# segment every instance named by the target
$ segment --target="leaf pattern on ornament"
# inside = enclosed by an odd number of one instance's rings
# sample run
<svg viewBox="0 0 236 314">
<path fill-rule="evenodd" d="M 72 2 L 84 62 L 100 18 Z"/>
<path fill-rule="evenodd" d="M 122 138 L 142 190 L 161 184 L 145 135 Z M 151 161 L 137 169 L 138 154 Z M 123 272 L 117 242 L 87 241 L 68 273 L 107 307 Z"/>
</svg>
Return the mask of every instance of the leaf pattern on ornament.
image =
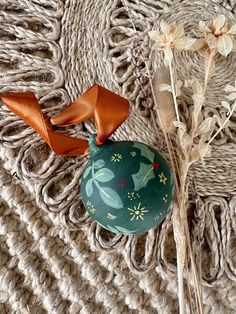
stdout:
<svg viewBox="0 0 236 314">
<path fill-rule="evenodd" d="M 142 188 L 145 188 L 150 180 L 155 178 L 155 174 L 154 174 L 152 165 L 145 164 L 141 162 L 139 171 L 135 174 L 132 175 L 132 177 L 134 184 L 134 191 L 138 191 Z"/>
<path fill-rule="evenodd" d="M 123 208 L 123 203 L 121 198 L 117 192 L 111 188 L 109 187 L 105 187 L 100 185 L 100 183 L 106 183 L 110 181 L 115 177 L 114 172 L 107 168 L 101 168 L 105 165 L 105 161 L 101 159 L 98 160 L 92 163 L 92 166 L 87 168 L 84 174 L 84 178 L 86 178 L 90 172 L 91 169 L 92 171 L 92 178 L 90 178 L 87 182 L 85 186 L 85 190 L 88 197 L 91 197 L 93 193 L 95 186 L 98 190 L 100 196 L 103 202 L 108 206 L 112 208 L 119 209 Z M 95 169 L 99 169 L 96 171 L 95 173 Z"/>
<path fill-rule="evenodd" d="M 118 193 L 114 190 L 108 187 L 100 187 L 99 192 L 101 198 L 106 205 L 113 208 L 118 209 L 122 208 L 123 207 L 123 203 Z"/>
<path fill-rule="evenodd" d="M 133 147 L 139 149 L 141 152 L 141 156 L 145 157 L 146 158 L 151 162 L 149 163 L 153 163 L 154 161 L 155 154 L 148 148 L 148 146 L 141 143 L 136 142 L 136 143 L 133 144 Z"/>
<path fill-rule="evenodd" d="M 98 169 L 102 168 L 105 164 L 105 161 L 101 159 L 98 160 L 93 163 L 93 165 L 94 169 Z"/>
<path fill-rule="evenodd" d="M 107 227 L 108 228 L 109 228 L 111 232 L 117 233 L 128 234 L 137 233 L 135 232 L 139 231 L 139 229 L 131 230 L 129 230 L 123 227 L 119 226 L 115 226 L 113 227 L 108 224 Z"/>
<path fill-rule="evenodd" d="M 94 177 L 95 179 L 96 180 L 100 182 L 108 182 L 110 181 L 115 177 L 113 172 L 110 169 L 106 168 L 101 168 L 101 169 L 97 171 Z"/>
<path fill-rule="evenodd" d="M 91 196 L 93 192 L 93 180 L 91 179 L 90 178 L 87 182 L 85 187 L 86 193 L 88 197 L 92 197 Z"/>
<path fill-rule="evenodd" d="M 115 226 L 115 227 L 118 231 L 119 232 L 126 234 L 131 234 L 136 232 L 140 230 L 139 229 L 131 230 L 127 229 L 124 227 L 119 226 Z"/>
<path fill-rule="evenodd" d="M 83 178 L 86 178 L 90 172 L 92 168 L 91 166 L 90 166 L 86 168 L 83 174 Z"/>
</svg>

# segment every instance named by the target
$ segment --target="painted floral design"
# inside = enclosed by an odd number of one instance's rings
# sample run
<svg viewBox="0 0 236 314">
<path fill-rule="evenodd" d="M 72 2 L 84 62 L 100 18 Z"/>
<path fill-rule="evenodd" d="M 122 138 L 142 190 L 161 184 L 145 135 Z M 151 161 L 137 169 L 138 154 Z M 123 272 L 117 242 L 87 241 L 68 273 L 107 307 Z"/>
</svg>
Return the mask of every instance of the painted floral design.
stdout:
<svg viewBox="0 0 236 314">
<path fill-rule="evenodd" d="M 148 212 L 148 211 L 145 207 L 141 207 L 141 203 L 139 203 L 138 206 L 134 206 L 134 208 L 128 208 L 129 212 L 130 210 L 130 215 L 132 215 L 131 222 L 133 219 L 137 219 L 136 220 L 140 219 L 144 220 L 144 218 L 143 217 L 146 212 Z"/>
<path fill-rule="evenodd" d="M 122 155 L 120 154 L 115 154 L 117 153 L 113 154 L 112 158 L 111 156 L 111 161 L 114 162 L 120 162 L 122 158 Z"/>
<path fill-rule="evenodd" d="M 103 202 L 108 206 L 114 208 L 119 209 L 123 207 L 123 203 L 119 195 L 116 191 L 109 187 L 105 187 L 100 185 L 102 183 L 106 183 L 112 180 L 115 176 L 113 172 L 109 169 L 104 167 L 106 165 L 105 164 L 104 160 L 100 159 L 92 163 L 92 165 L 88 167 L 84 173 L 83 177 L 86 178 L 92 171 L 92 176 L 87 182 L 85 186 L 85 190 L 88 197 L 91 197 L 93 193 L 95 186 L 98 190 L 100 196 Z"/>
<path fill-rule="evenodd" d="M 83 201 L 88 212 L 94 219 L 100 225 L 112 232 L 116 233 L 120 233 L 128 235 L 141 234 L 159 224 L 164 218 L 169 207 L 173 192 L 173 183 L 172 174 L 165 160 L 160 154 L 150 147 L 141 143 L 125 141 L 117 143 L 108 141 L 96 154 L 92 154 L 84 171 L 81 183 L 81 193 Z M 160 177 L 166 184 L 160 181 L 159 176 L 163 171 L 164 177 Z M 134 182 L 136 179 L 142 183 Z M 113 161 L 110 160 L 113 156 Z"/>
</svg>

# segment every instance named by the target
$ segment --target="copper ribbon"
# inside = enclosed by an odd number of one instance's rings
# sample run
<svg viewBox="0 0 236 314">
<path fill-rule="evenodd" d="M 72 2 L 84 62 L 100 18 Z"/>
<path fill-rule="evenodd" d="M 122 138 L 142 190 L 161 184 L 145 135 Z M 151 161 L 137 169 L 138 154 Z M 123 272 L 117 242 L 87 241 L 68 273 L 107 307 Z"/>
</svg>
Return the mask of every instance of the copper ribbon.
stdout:
<svg viewBox="0 0 236 314">
<path fill-rule="evenodd" d="M 54 117 L 50 119 L 42 112 L 39 104 L 33 92 L 17 93 L 13 93 L 0 96 L 1 99 L 8 108 L 20 117 L 34 129 L 48 144 L 55 153 L 66 156 L 79 156 L 88 153 L 88 144 L 87 140 L 72 137 L 53 131 L 53 125 L 65 126 L 70 125 L 91 119 L 93 119 L 97 128 L 96 144 L 99 145 L 103 144 L 120 125 L 124 122 L 128 115 L 129 108 L 129 104 L 127 100 L 120 96 L 98 85 L 94 85 L 84 94 L 80 98 L 76 100 L 60 113 Z"/>
</svg>

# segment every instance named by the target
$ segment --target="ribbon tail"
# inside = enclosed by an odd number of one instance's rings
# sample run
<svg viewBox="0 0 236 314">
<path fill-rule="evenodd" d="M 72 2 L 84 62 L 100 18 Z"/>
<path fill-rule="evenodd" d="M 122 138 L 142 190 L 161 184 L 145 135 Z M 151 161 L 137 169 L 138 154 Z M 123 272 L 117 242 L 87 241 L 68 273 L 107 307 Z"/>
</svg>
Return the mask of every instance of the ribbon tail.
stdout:
<svg viewBox="0 0 236 314">
<path fill-rule="evenodd" d="M 0 97 L 4 104 L 12 111 L 21 118 L 35 130 L 48 144 L 54 152 L 61 155 L 70 156 L 78 156 L 84 154 L 88 152 L 88 144 L 86 140 L 78 139 L 67 136 L 63 134 L 57 133 L 53 131 L 52 126 L 46 116 L 42 112 L 39 104 L 35 96 L 32 92 L 28 92 L 24 93 L 14 93 L 6 95 Z"/>
</svg>

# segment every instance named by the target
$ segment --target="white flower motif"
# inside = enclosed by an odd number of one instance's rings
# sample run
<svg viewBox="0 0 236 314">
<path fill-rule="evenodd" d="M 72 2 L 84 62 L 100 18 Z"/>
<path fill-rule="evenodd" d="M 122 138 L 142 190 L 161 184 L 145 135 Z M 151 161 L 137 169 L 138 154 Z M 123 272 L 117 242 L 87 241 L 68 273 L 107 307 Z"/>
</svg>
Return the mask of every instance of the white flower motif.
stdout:
<svg viewBox="0 0 236 314">
<path fill-rule="evenodd" d="M 122 155 L 120 154 L 115 154 L 111 157 L 111 161 L 114 162 L 120 162 L 121 158 L 122 160 Z"/>
<path fill-rule="evenodd" d="M 145 212 L 149 212 L 148 211 L 145 207 L 141 207 L 141 203 L 139 203 L 138 206 L 134 206 L 133 210 L 132 208 L 128 208 L 129 211 L 131 211 L 130 215 L 132 215 L 131 222 L 134 219 L 138 220 L 139 218 L 143 220 L 145 219 L 143 217 Z"/>
</svg>

